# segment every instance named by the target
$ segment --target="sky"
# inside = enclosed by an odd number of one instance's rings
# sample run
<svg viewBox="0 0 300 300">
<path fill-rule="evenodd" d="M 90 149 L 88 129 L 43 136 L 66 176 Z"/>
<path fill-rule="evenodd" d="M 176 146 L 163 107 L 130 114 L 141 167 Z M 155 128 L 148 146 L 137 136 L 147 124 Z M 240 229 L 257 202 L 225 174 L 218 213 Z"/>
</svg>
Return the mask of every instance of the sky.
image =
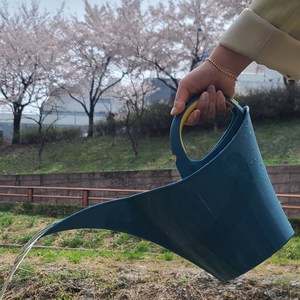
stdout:
<svg viewBox="0 0 300 300">
<path fill-rule="evenodd" d="M 62 3 L 65 2 L 65 11 L 66 13 L 71 12 L 69 13 L 75 14 L 79 16 L 84 10 L 84 1 L 82 0 L 39 0 L 40 4 L 41 7 L 45 8 L 50 11 L 55 10 L 61 7 Z M 98 4 L 96 5 L 100 6 L 108 2 L 112 4 L 115 3 L 117 4 L 121 2 L 117 0 L 89 0 L 89 3 L 93 5 L 94 4 Z"/>
<path fill-rule="evenodd" d="M 75 15 L 74 14 L 79 17 L 83 14 L 84 8 L 84 1 L 82 0 L 38 0 L 42 9 L 45 8 L 49 11 L 55 11 L 55 10 L 60 8 L 63 2 L 65 2 L 65 12 L 66 14 L 71 13 L 69 14 Z M 89 0 L 90 5 L 91 4 L 96 4 L 100 6 L 106 3 L 113 4 L 117 4 L 117 5 L 121 3 L 121 0 Z M 32 1 L 30 0 L 7 0 L 7 4 L 8 3 L 10 8 L 14 9 L 16 6 L 17 8 L 20 3 L 29 3 Z M 153 4 L 160 2 L 160 0 L 143 0 L 143 1 L 146 5 L 150 3 Z M 1 1 L 0 4 L 1 6 Z"/>
<path fill-rule="evenodd" d="M 67 14 L 69 13 L 73 15 L 74 14 L 78 16 L 82 15 L 84 10 L 84 1 L 82 0 L 37 0 L 40 4 L 40 8 L 45 9 L 48 11 L 55 11 L 63 6 L 62 5 L 64 1 L 65 5 L 65 13 Z M 9 0 L 8 3 L 9 8 L 14 10 L 15 8 L 19 6 L 20 3 L 26 3 L 30 4 L 31 0 Z M 90 5 L 91 4 L 96 4 L 100 6 L 105 3 L 108 2 L 108 0 L 89 0 Z M 117 4 L 121 2 L 118 0 L 109 0 L 109 1 L 109 3 L 115 3 Z"/>
</svg>

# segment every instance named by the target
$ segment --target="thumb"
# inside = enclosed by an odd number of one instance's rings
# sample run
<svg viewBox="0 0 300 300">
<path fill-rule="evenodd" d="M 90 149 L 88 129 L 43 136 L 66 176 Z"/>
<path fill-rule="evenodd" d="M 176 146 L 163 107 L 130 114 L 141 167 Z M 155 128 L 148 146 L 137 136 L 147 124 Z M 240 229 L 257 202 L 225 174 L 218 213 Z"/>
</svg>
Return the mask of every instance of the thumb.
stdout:
<svg viewBox="0 0 300 300">
<path fill-rule="evenodd" d="M 190 95 L 189 91 L 187 89 L 179 87 L 177 91 L 173 105 L 173 107 L 170 114 L 174 116 L 180 113 L 184 110 L 185 106 L 189 99 Z"/>
</svg>

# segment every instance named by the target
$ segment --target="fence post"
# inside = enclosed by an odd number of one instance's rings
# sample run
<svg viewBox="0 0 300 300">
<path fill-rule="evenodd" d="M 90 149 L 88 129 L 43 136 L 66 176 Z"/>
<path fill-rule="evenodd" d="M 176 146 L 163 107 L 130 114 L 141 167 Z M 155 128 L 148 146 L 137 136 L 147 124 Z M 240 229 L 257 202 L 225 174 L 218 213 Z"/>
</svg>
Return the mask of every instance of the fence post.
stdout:
<svg viewBox="0 0 300 300">
<path fill-rule="evenodd" d="M 27 193 L 27 202 L 28 202 L 32 203 L 33 201 L 33 188 L 28 188 Z"/>
<path fill-rule="evenodd" d="M 89 196 L 89 191 L 87 190 L 83 190 L 82 199 L 82 203 L 83 207 L 87 207 L 88 206 L 89 198 L 88 200 Z"/>
</svg>

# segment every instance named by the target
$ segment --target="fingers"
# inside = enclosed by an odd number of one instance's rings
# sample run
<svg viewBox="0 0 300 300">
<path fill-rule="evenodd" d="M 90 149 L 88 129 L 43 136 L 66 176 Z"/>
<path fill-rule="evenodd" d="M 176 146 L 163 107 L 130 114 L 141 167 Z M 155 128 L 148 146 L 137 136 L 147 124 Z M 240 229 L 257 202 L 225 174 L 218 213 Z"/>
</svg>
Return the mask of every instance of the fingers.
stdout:
<svg viewBox="0 0 300 300">
<path fill-rule="evenodd" d="M 198 109 L 197 109 L 193 111 L 189 116 L 185 123 L 185 125 L 192 126 L 198 124 L 200 119 L 201 113 L 202 112 Z"/>
<path fill-rule="evenodd" d="M 190 115 L 187 120 L 185 124 L 191 126 L 200 123 L 200 119 L 206 118 L 207 113 L 209 106 L 209 96 L 208 92 L 203 92 L 200 97 L 197 104 L 196 108 Z"/>
<path fill-rule="evenodd" d="M 202 119 L 205 120 L 214 120 L 216 116 L 216 108 L 217 96 L 215 86 L 211 85 L 209 87 L 208 85 L 207 91 L 204 95 L 204 98 L 200 97 L 199 106 L 200 111 L 202 112 L 201 115 Z M 201 102 L 202 98 L 204 101 Z"/>
<path fill-rule="evenodd" d="M 216 90 L 214 86 L 212 85 L 210 85 L 207 90 L 209 99 L 209 102 L 208 109 L 206 117 L 207 120 L 214 120 L 216 117 L 217 109 L 216 111 L 217 95 Z"/>
<path fill-rule="evenodd" d="M 221 90 L 217 91 L 216 98 L 216 108 L 217 112 L 223 113 L 228 110 L 227 109 L 225 97 Z"/>
<path fill-rule="evenodd" d="M 215 87 L 211 85 L 208 87 L 207 91 L 202 93 L 198 101 L 196 108 L 190 115 L 187 120 L 185 124 L 188 125 L 195 125 L 197 124 L 215 120 L 217 116 L 223 114 L 226 110 L 226 103 L 225 98 L 222 91 L 216 91 Z"/>
</svg>

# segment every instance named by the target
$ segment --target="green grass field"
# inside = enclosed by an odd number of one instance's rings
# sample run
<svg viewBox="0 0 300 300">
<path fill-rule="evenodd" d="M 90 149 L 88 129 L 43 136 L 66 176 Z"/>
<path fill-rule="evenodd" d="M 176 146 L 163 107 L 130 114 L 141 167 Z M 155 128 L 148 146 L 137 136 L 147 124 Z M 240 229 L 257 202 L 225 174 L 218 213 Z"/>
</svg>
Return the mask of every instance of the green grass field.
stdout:
<svg viewBox="0 0 300 300">
<path fill-rule="evenodd" d="M 28 145 L 10 146 L 2 147 L 0 155 L 0 174 L 22 174 L 45 173 L 87 172 L 108 171 L 138 170 L 151 169 L 166 169 L 175 168 L 174 159 L 170 151 L 169 140 L 168 136 L 153 138 L 145 138 L 141 139 L 138 157 L 134 159 L 133 152 L 131 148 L 129 140 L 125 137 L 117 137 L 113 145 L 111 137 L 100 137 L 89 139 L 83 138 L 59 142 L 47 143 L 44 151 L 42 165 L 40 169 L 38 167 L 37 145 Z M 300 120 L 294 119 L 290 121 L 275 122 L 268 122 L 264 124 L 254 124 L 255 132 L 262 155 L 266 165 L 291 164 L 300 164 Z M 219 131 L 216 133 L 199 129 L 184 133 L 184 143 L 188 153 L 191 158 L 198 159 L 202 157 L 211 149 L 223 132 Z"/>
<path fill-rule="evenodd" d="M 59 262 L 61 258 L 65 259 L 78 264 L 83 258 L 88 257 L 100 256 L 113 258 L 117 260 L 146 259 L 170 260 L 175 259 L 176 255 L 159 246 L 152 243 L 125 233 L 104 230 L 84 229 L 74 230 L 51 235 L 40 240 L 37 245 L 43 248 L 31 251 L 30 255 L 39 257 L 46 262 Z M 0 252 L 5 253 L 9 252 L 16 253 L 21 249 L 17 248 L 11 247 L 1 249 L 1 245 L 10 245 L 19 246 L 23 245 L 36 233 L 59 219 L 45 216 L 35 215 L 18 214 L 7 211 L 0 211 Z M 298 226 L 295 236 L 278 252 L 269 260 L 274 264 L 284 263 L 300 262 L 300 234 Z M 71 252 L 70 248 L 74 249 Z"/>
</svg>

